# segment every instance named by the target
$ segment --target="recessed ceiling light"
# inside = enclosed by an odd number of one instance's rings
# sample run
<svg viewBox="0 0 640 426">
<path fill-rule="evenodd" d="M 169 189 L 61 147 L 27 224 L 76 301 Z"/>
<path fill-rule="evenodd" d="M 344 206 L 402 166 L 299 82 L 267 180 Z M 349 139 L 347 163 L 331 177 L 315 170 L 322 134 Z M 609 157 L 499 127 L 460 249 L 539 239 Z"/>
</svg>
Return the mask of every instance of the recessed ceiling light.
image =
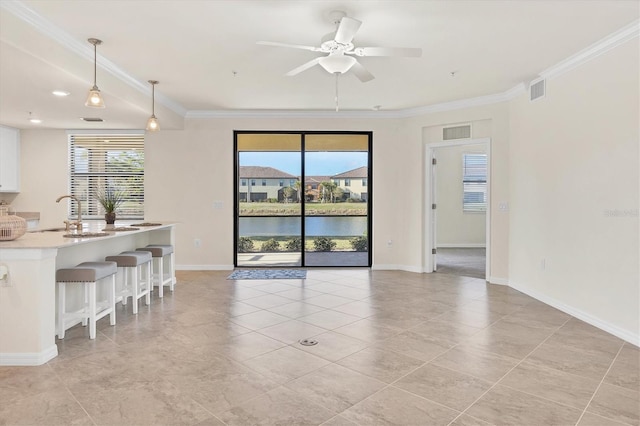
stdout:
<svg viewBox="0 0 640 426">
<path fill-rule="evenodd" d="M 65 97 L 70 95 L 70 93 L 66 91 L 60 90 L 55 90 L 51 93 L 54 95 L 60 97 Z"/>
<path fill-rule="evenodd" d="M 104 120 L 100 118 L 94 117 L 81 117 L 80 119 L 87 122 L 103 122 Z"/>
<path fill-rule="evenodd" d="M 37 118 L 38 117 L 33 117 L 32 112 L 29 112 L 29 121 L 34 124 L 38 124 L 42 123 L 42 120 Z"/>
</svg>

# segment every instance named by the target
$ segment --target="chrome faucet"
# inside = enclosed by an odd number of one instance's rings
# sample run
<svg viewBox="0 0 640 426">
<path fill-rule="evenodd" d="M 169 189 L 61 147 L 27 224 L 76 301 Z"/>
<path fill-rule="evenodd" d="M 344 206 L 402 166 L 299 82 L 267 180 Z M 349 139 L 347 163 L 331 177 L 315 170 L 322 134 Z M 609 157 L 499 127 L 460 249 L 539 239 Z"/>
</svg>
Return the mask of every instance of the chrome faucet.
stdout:
<svg viewBox="0 0 640 426">
<path fill-rule="evenodd" d="M 70 225 L 75 225 L 75 226 L 78 231 L 78 232 L 82 233 L 82 224 L 81 207 L 81 203 L 79 199 L 73 195 L 64 195 L 59 197 L 56 201 L 58 204 L 62 199 L 66 198 L 70 198 L 76 201 L 78 210 L 78 220 L 74 223 L 75 222 L 63 221 L 66 225 L 66 231 L 69 232 L 70 230 Z"/>
</svg>

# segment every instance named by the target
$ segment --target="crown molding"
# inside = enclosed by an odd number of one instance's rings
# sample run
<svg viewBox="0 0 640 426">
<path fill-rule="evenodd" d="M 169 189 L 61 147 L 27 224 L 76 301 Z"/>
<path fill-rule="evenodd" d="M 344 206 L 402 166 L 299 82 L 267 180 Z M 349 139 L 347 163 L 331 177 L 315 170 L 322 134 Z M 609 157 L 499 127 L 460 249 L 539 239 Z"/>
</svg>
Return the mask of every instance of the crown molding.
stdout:
<svg viewBox="0 0 640 426">
<path fill-rule="evenodd" d="M 416 117 L 437 112 L 456 110 L 494 104 L 510 100 L 519 95 L 525 93 L 526 89 L 524 82 L 504 92 L 496 94 L 436 104 L 428 106 L 398 110 L 382 110 L 374 111 L 356 110 L 334 111 L 312 110 L 198 110 L 188 111 L 184 118 L 195 119 L 220 118 L 263 118 L 267 119 L 282 118 L 293 118 L 362 119 L 383 118 L 392 119 Z"/>
<path fill-rule="evenodd" d="M 636 20 L 630 24 L 614 32 L 588 47 L 550 67 L 539 73 L 539 76 L 545 79 L 552 79 L 585 63 L 603 54 L 640 35 L 640 20 Z"/>
<path fill-rule="evenodd" d="M 61 29 L 50 22 L 19 0 L 2 0 L 0 3 L 0 8 L 4 9 L 30 25 L 43 34 L 53 40 L 57 42 L 75 54 L 92 62 L 94 61 L 94 49 L 84 42 L 79 41 Z M 97 65 L 102 69 L 119 79 L 131 87 L 146 95 L 151 95 L 151 90 L 148 83 L 140 81 L 129 74 L 124 70 L 100 54 L 96 54 Z M 155 97 L 156 101 L 183 117 L 187 114 L 187 109 L 160 93 L 156 93 Z"/>
<path fill-rule="evenodd" d="M 477 97 L 400 110 L 380 110 L 376 111 L 360 110 L 331 111 L 327 110 L 188 110 L 181 105 L 160 93 L 156 93 L 156 101 L 183 117 L 191 119 L 222 118 L 263 118 L 267 119 L 288 118 L 339 119 L 358 119 L 385 118 L 389 119 L 408 118 L 436 113 L 489 105 L 508 101 L 526 92 L 528 82 L 523 82 L 504 92 Z M 636 20 L 577 53 L 539 73 L 540 78 L 551 79 L 563 74 L 640 35 L 640 20 Z M 29 24 L 45 35 L 56 41 L 80 56 L 92 61 L 94 52 L 86 43 L 80 42 L 38 14 L 19 0 L 1 0 L 0 6 Z M 104 57 L 98 54 L 98 66 L 142 93 L 149 94 L 151 90 L 146 82 L 141 82 Z"/>
<path fill-rule="evenodd" d="M 399 111 L 382 111 L 348 110 L 335 111 L 323 110 L 193 110 L 186 113 L 185 118 L 201 119 L 212 118 L 263 118 L 267 119 L 290 118 L 310 118 L 333 119 L 350 119 L 391 118 L 399 118 Z"/>
</svg>

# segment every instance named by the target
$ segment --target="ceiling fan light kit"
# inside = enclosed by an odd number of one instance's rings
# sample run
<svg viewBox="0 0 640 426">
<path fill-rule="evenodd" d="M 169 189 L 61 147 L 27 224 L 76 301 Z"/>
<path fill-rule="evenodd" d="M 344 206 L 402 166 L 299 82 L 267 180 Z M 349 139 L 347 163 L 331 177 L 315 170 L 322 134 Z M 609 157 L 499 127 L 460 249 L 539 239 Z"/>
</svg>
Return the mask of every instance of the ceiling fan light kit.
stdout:
<svg viewBox="0 0 640 426">
<path fill-rule="evenodd" d="M 319 64 L 327 71 L 333 74 L 337 73 L 341 74 L 345 73 L 357 62 L 356 59 L 350 56 L 345 56 L 341 54 L 335 54 L 330 56 L 319 58 Z"/>
<path fill-rule="evenodd" d="M 94 82 L 93 87 L 89 90 L 85 106 L 97 108 L 105 108 L 105 104 L 100 91 L 97 86 L 96 82 L 97 64 L 97 46 L 103 42 L 101 40 L 94 38 L 89 38 L 88 42 L 94 46 Z"/>
<path fill-rule="evenodd" d="M 294 76 L 318 64 L 331 74 L 337 73 L 342 74 L 352 71 L 355 76 L 362 82 L 366 82 L 376 78 L 353 56 L 362 57 L 370 56 L 401 57 L 419 57 L 423 54 L 421 48 L 360 47 L 355 47 L 352 41 L 363 22 L 347 16 L 345 12 L 339 11 L 334 11 L 329 14 L 329 18 L 336 26 L 335 33 L 324 36 L 319 47 L 266 41 L 258 41 L 257 44 L 314 51 L 327 54 L 326 56 L 316 58 L 286 73 L 285 76 Z"/>
</svg>

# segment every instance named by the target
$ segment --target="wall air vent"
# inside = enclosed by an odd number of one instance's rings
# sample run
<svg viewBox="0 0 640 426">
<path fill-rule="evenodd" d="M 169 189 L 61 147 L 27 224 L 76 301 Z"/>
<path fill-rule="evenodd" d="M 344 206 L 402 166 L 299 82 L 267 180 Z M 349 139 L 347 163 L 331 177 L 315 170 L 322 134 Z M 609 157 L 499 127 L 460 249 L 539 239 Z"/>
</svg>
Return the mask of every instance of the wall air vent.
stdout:
<svg viewBox="0 0 640 426">
<path fill-rule="evenodd" d="M 530 84 L 529 88 L 530 96 L 530 101 L 534 101 L 544 97 L 546 92 L 546 84 L 544 79 L 534 81 Z"/>
<path fill-rule="evenodd" d="M 87 122 L 103 122 L 104 120 L 100 118 L 90 117 L 81 117 L 80 119 Z"/>
<path fill-rule="evenodd" d="M 467 139 L 471 138 L 471 124 L 466 124 L 468 125 L 464 125 L 452 127 L 447 127 L 443 128 L 443 140 Z"/>
</svg>

